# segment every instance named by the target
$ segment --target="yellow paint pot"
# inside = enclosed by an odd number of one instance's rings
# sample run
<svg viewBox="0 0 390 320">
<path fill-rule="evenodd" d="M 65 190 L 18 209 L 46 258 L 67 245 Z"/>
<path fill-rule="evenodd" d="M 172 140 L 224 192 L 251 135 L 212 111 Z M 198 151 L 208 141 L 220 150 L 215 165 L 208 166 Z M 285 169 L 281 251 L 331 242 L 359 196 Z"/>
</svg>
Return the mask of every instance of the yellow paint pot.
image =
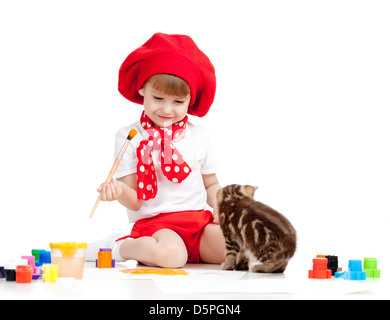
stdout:
<svg viewBox="0 0 390 320">
<path fill-rule="evenodd" d="M 43 264 L 42 267 L 43 275 L 42 280 L 43 278 L 43 282 L 56 282 L 59 272 L 59 266 L 55 264 Z"/>
</svg>

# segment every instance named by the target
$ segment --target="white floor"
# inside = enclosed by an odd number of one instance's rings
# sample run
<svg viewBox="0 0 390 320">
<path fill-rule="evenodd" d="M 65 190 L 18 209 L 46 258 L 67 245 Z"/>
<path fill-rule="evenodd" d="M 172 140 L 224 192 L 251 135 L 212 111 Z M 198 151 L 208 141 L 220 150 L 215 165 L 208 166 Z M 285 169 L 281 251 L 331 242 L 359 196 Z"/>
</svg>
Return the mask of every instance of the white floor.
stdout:
<svg viewBox="0 0 390 320">
<path fill-rule="evenodd" d="M 239 300 L 272 299 L 390 299 L 390 294 L 388 293 L 389 283 L 388 278 L 384 276 L 379 279 L 369 279 L 365 281 L 349 281 L 336 279 L 324 280 L 307 279 L 307 271 L 296 265 L 288 268 L 284 274 L 253 274 L 245 272 L 237 272 L 221 271 L 218 265 L 196 264 L 187 264 L 184 269 L 190 274 L 179 276 L 147 275 L 141 276 L 125 274 L 118 270 L 132 268 L 145 268 L 134 261 L 129 261 L 123 264 L 117 264 L 116 269 L 98 269 L 91 263 L 87 263 L 83 280 L 65 279 L 60 279 L 55 283 L 44 283 L 40 281 L 34 281 L 30 284 L 19 284 L 0 279 L 0 300 L 17 299 L 98 299 L 161 300 L 207 300 L 211 299 L 228 300 L 235 299 Z"/>
</svg>

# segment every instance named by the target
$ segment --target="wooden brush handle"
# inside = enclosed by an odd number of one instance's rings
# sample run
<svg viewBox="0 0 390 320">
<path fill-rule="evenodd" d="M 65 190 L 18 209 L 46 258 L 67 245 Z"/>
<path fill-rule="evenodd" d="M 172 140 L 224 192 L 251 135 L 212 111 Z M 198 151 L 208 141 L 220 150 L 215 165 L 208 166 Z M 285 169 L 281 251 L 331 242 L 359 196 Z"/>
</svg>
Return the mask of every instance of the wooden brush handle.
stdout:
<svg viewBox="0 0 390 320">
<path fill-rule="evenodd" d="M 132 129 L 129 134 L 117 157 L 114 163 L 106 180 L 103 185 L 102 190 L 106 187 L 106 185 L 110 183 L 113 177 L 126 150 L 129 144 L 131 139 L 137 134 L 136 130 Z M 92 218 L 99 203 L 101 199 L 101 193 L 100 193 L 90 214 L 89 218 Z"/>
<path fill-rule="evenodd" d="M 101 199 L 101 193 L 100 193 L 91 212 L 89 218 L 92 218 L 93 214 L 94 216 L 95 211 L 98 206 L 99 203 Z"/>
</svg>

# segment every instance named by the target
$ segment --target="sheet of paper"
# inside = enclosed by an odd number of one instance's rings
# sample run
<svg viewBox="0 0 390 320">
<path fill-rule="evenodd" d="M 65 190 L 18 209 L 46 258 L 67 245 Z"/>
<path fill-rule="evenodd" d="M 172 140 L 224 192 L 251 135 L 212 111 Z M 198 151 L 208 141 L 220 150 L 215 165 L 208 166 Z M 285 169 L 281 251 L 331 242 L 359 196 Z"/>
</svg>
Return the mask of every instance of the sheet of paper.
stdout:
<svg viewBox="0 0 390 320">
<path fill-rule="evenodd" d="M 271 278 L 242 280 L 218 281 L 213 281 L 202 279 L 188 279 L 180 281 L 176 279 L 171 279 L 159 278 L 154 280 L 157 287 L 165 294 L 182 293 L 228 293 L 267 294 L 291 294 L 310 297 L 319 296 L 333 296 L 357 293 L 370 293 L 373 288 L 370 284 L 365 282 L 328 280 L 323 281 L 309 280 L 295 280 Z"/>
</svg>

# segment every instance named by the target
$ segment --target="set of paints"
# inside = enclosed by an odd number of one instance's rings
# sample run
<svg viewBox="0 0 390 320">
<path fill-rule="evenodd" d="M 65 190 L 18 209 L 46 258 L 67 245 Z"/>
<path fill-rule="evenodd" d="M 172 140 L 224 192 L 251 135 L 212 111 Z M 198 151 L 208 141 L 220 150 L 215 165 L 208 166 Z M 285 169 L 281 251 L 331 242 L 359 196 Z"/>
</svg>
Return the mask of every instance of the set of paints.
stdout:
<svg viewBox="0 0 390 320">
<path fill-rule="evenodd" d="M 41 280 L 44 282 L 56 282 L 58 277 L 65 277 L 79 279 L 83 278 L 86 244 L 87 243 L 60 242 L 62 243 L 50 243 L 51 251 L 48 251 L 40 249 L 33 249 L 30 256 L 22 256 L 20 260 L 12 260 L 5 263 L 0 263 L 0 278 L 5 278 L 6 281 L 15 281 L 18 283 L 30 283 L 34 280 Z"/>
<path fill-rule="evenodd" d="M 18 260 L 12 260 L 8 261 L 3 264 L 0 264 L 0 278 L 5 278 L 6 281 L 15 281 L 18 283 L 30 283 L 34 280 L 42 279 L 42 266 L 48 263 L 51 263 L 51 255 L 50 251 L 32 249 L 32 255 L 27 255 L 23 256 Z"/>
<path fill-rule="evenodd" d="M 342 269 L 338 267 L 338 257 L 331 255 L 317 255 L 317 257 L 313 259 L 313 270 L 309 270 L 309 278 L 314 279 L 330 279 L 333 275 L 335 278 L 339 278 L 347 280 L 366 280 L 366 278 L 380 278 L 381 271 L 377 268 L 377 258 L 364 258 L 364 261 L 362 265 L 362 260 L 349 260 L 348 267 L 348 271 L 342 271 Z"/>
</svg>

